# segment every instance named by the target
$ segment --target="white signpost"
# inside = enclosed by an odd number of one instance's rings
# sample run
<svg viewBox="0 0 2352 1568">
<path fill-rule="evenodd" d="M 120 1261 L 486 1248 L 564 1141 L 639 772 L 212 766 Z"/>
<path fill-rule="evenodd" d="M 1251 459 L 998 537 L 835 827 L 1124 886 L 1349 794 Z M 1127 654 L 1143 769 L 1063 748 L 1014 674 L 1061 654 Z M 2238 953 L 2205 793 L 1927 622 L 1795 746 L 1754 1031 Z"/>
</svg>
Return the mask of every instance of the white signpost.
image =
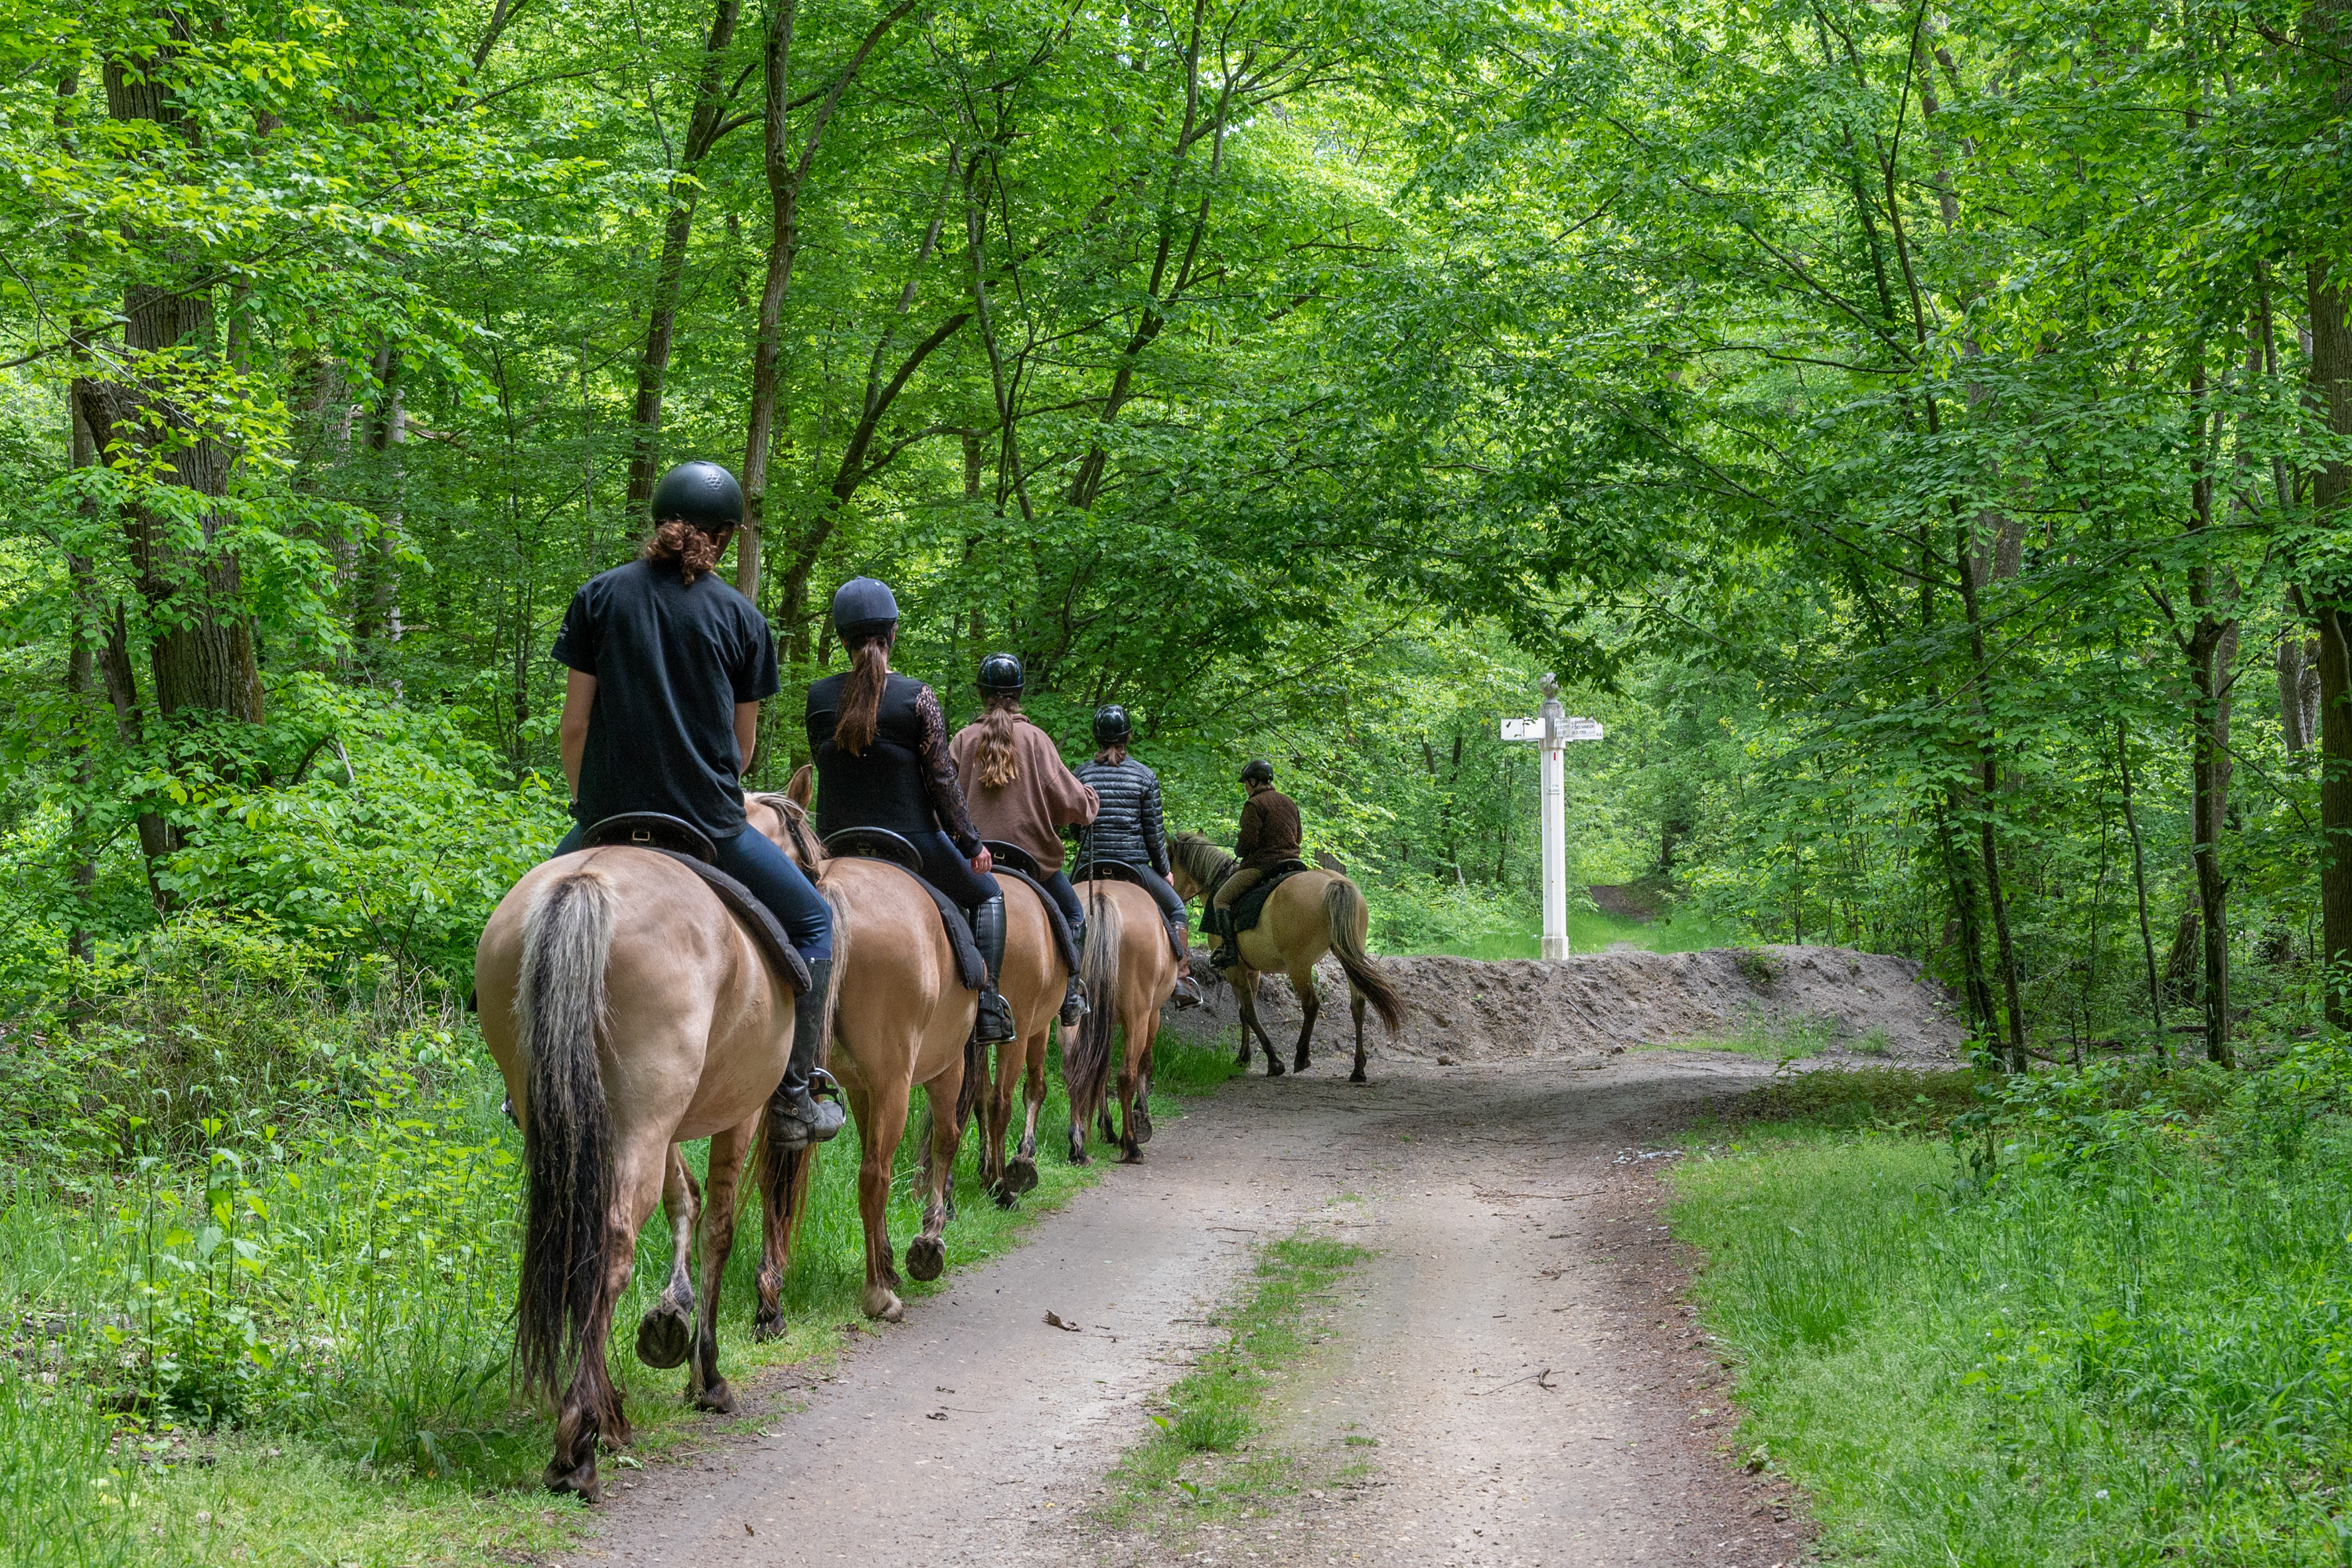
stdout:
<svg viewBox="0 0 2352 1568">
<path fill-rule="evenodd" d="M 1500 737 L 1507 741 L 1539 742 L 1540 821 L 1543 932 L 1541 953 L 1547 959 L 1568 957 L 1570 951 L 1566 924 L 1563 756 L 1566 742 L 1602 740 L 1604 727 L 1594 720 L 1567 715 L 1558 699 L 1557 676 L 1547 673 L 1539 684 L 1545 699 L 1538 718 L 1501 720 Z"/>
</svg>

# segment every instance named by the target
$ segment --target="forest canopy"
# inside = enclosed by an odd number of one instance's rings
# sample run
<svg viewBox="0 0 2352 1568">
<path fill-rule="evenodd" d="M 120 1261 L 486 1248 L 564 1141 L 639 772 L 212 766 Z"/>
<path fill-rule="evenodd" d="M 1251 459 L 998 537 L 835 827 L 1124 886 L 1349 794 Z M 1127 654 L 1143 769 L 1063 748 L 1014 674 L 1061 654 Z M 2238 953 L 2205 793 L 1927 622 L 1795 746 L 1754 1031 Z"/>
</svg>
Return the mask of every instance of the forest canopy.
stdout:
<svg viewBox="0 0 2352 1568">
<path fill-rule="evenodd" d="M 2345 1019 L 2327 962 L 2352 950 L 2352 883 L 2328 846 L 2352 827 L 2343 507 L 2352 451 L 2347 158 L 2352 13 L 2340 4 L 1889 4 L 1067 5 L 511 0 L 313 5 L 16 3 L 0 34 L 0 600 L 7 710 L 0 755 L 0 1014 L 47 1016 L 174 920 L 230 921 L 341 965 L 386 962 L 459 985 L 489 905 L 563 830 L 552 632 L 578 584 L 634 554 L 663 467 L 706 456 L 740 474 L 752 513 L 723 570 L 770 616 L 787 667 L 750 776 L 777 785 L 798 760 L 800 687 L 840 661 L 822 614 L 833 584 L 859 572 L 890 579 L 907 613 L 899 661 L 969 718 L 977 659 L 1003 647 L 1028 664 L 1031 710 L 1076 757 L 1095 703 L 1129 704 L 1180 823 L 1229 833 L 1239 762 L 1262 751 L 1308 809 L 1310 844 L 1366 878 L 1390 945 L 1443 946 L 1528 923 L 1533 761 L 1495 732 L 1558 669 L 1612 737 L 1573 756 L 1584 879 L 1635 880 L 1750 938 L 1851 942 L 1928 961 L 2011 1066 L 2062 1045 L 2174 1037 L 2222 1059 L 2242 1030 Z"/>
</svg>

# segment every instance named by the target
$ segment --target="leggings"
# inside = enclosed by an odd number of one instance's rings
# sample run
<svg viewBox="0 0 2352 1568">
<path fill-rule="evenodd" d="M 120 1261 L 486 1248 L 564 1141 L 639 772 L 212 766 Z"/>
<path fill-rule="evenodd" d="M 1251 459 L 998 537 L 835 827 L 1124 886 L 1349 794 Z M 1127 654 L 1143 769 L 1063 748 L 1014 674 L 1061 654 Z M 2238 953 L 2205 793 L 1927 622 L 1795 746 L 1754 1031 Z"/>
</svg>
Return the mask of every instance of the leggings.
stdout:
<svg viewBox="0 0 2352 1568">
<path fill-rule="evenodd" d="M 973 871 L 969 862 L 944 831 L 934 830 L 907 836 L 922 858 L 922 877 L 957 906 L 970 910 L 1002 895 L 992 876 Z"/>
<path fill-rule="evenodd" d="M 831 909 L 797 865 L 761 833 L 747 827 L 734 837 L 714 841 L 717 867 L 741 882 L 774 913 L 803 959 L 813 963 L 832 957 Z M 576 825 L 557 847 L 558 856 L 578 849 L 583 829 Z"/>
</svg>

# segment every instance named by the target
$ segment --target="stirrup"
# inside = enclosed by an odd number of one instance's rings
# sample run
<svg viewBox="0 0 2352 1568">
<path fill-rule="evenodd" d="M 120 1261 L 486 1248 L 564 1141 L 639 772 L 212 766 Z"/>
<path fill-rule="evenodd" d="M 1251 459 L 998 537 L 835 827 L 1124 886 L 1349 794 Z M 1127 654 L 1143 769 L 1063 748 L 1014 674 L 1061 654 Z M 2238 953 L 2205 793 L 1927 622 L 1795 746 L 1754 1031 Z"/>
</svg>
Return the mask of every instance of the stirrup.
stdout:
<svg viewBox="0 0 2352 1568">
<path fill-rule="evenodd" d="M 809 1092 L 812 1100 L 827 1100 L 845 1104 L 844 1093 L 835 1079 L 824 1068 L 814 1067 L 810 1069 Z"/>
<path fill-rule="evenodd" d="M 1066 1028 L 1076 1028 L 1090 1011 L 1090 1003 L 1084 982 L 1073 975 L 1067 985 L 1063 1005 L 1058 1016 L 1059 1020 Z"/>
<path fill-rule="evenodd" d="M 1180 1010 L 1203 1006 L 1206 1000 L 1196 980 L 1188 973 L 1178 976 L 1171 998 L 1174 1005 Z"/>
</svg>

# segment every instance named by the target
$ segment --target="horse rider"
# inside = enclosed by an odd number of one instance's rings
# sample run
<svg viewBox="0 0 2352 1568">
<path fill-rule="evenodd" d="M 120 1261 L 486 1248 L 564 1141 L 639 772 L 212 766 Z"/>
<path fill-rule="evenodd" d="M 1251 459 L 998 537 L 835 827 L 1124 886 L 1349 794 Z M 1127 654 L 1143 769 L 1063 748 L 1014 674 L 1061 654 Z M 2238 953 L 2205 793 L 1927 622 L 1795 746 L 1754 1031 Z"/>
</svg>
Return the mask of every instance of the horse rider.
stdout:
<svg viewBox="0 0 2352 1568">
<path fill-rule="evenodd" d="M 1160 783 L 1153 770 L 1129 754 L 1132 725 L 1125 708 L 1112 703 L 1097 709 L 1091 728 L 1097 750 L 1093 759 L 1076 769 L 1076 777 L 1095 793 L 1099 807 L 1081 844 L 1080 861 L 1117 861 L 1129 867 L 1160 906 L 1181 962 L 1173 1000 L 1180 1008 L 1201 1005 L 1203 998 L 1190 973 L 1187 907 L 1171 885 Z"/>
<path fill-rule="evenodd" d="M 1239 964 L 1238 935 L 1232 928 L 1232 910 L 1238 898 L 1276 866 L 1302 858 L 1302 817 L 1295 802 L 1274 787 L 1273 765 L 1265 758 L 1253 758 L 1238 775 L 1248 795 L 1241 812 L 1235 849 L 1240 863 L 1217 889 L 1202 923 L 1220 941 L 1211 963 L 1222 971 Z"/>
<path fill-rule="evenodd" d="M 761 833 L 749 829 L 740 776 L 756 746 L 759 703 L 780 689 L 774 639 L 767 620 L 714 570 L 744 514 L 744 497 L 733 475 L 716 463 L 696 460 L 675 466 L 659 479 L 650 501 L 656 529 L 638 559 L 593 578 L 574 594 L 551 653 L 569 670 L 559 738 L 575 824 L 556 852 L 577 850 L 586 829 L 609 816 L 657 812 L 690 823 L 714 846 L 716 865 L 749 888 L 776 916 L 810 970 L 814 982 L 795 1002 L 795 1029 L 789 1066 L 773 1096 L 771 1134 L 785 1148 L 832 1139 L 845 1125 L 841 1105 L 812 1095 L 833 951 L 830 909 L 801 869 Z"/>
<path fill-rule="evenodd" d="M 1026 850 L 1043 874 L 1039 882 L 1063 910 L 1075 940 L 1083 942 L 1084 908 L 1063 868 L 1065 853 L 1059 829 L 1093 823 L 1098 807 L 1097 794 L 1070 773 L 1051 739 L 1024 715 L 1020 702 L 1026 678 L 1019 658 L 1011 653 L 992 653 L 980 663 L 976 684 L 984 707 L 982 716 L 953 737 L 950 750 L 970 813 L 982 837 Z M 1087 1006 L 1083 984 L 1075 973 L 1070 977 L 1059 1017 L 1066 1027 L 1076 1027 Z"/>
<path fill-rule="evenodd" d="M 823 836 L 861 826 L 887 829 L 908 840 L 920 858 L 923 878 L 966 911 L 986 967 L 975 1026 L 977 1041 L 994 1045 L 1016 1038 L 1015 1021 L 997 989 L 1006 938 L 1003 896 L 991 873 L 992 860 L 971 818 L 937 696 L 928 685 L 891 672 L 888 658 L 898 633 L 898 611 L 892 590 L 878 580 L 859 576 L 844 584 L 833 597 L 832 615 L 836 637 L 853 660 L 849 671 L 815 681 L 807 691 L 806 728 L 818 781 L 817 826 Z"/>
</svg>

